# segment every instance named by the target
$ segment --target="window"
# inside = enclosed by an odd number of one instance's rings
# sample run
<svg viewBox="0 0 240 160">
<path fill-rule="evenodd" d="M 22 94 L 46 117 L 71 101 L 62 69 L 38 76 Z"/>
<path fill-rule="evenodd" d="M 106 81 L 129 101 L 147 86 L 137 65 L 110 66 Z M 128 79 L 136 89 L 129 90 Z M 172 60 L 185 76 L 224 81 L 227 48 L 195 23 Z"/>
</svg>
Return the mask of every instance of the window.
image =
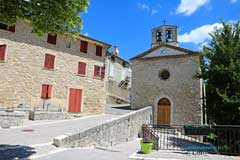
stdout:
<svg viewBox="0 0 240 160">
<path fill-rule="evenodd" d="M 55 56 L 50 54 L 45 54 L 45 59 L 44 68 L 49 69 L 54 69 Z"/>
<path fill-rule="evenodd" d="M 173 34 L 171 29 L 168 29 L 166 35 L 166 42 L 172 42 L 173 40 Z"/>
<path fill-rule="evenodd" d="M 125 70 L 126 69 L 122 68 L 121 79 L 121 80 L 125 80 Z"/>
<path fill-rule="evenodd" d="M 78 64 L 78 74 L 82 75 L 86 75 L 86 63 L 80 62 Z"/>
<path fill-rule="evenodd" d="M 168 70 L 164 69 L 165 70 L 160 71 L 159 76 L 162 80 L 167 80 L 170 76 L 170 74 Z"/>
<path fill-rule="evenodd" d="M 15 25 L 9 26 L 5 24 L 1 23 L 0 24 L 0 29 L 7 30 L 5 31 L 15 32 Z"/>
<path fill-rule="evenodd" d="M 162 32 L 160 30 L 158 33 L 157 31 L 156 39 L 158 43 L 161 42 L 162 42 L 163 36 L 162 37 Z"/>
<path fill-rule="evenodd" d="M 50 99 L 52 95 L 51 96 L 52 90 L 52 85 L 46 84 L 42 84 L 42 89 L 41 98 L 44 99 Z"/>
<path fill-rule="evenodd" d="M 0 46 L 0 60 L 5 60 L 6 46 L 5 44 L 1 45 Z"/>
<path fill-rule="evenodd" d="M 51 44 L 56 45 L 57 37 L 57 35 L 53 35 L 49 34 L 48 33 L 47 42 Z"/>
<path fill-rule="evenodd" d="M 114 63 L 110 63 L 109 76 L 112 77 L 114 76 Z"/>
<path fill-rule="evenodd" d="M 88 44 L 89 43 L 85 41 L 81 41 L 80 50 L 80 52 L 87 53 Z"/>
<path fill-rule="evenodd" d="M 105 77 L 105 67 L 101 67 L 96 65 L 94 65 L 94 77 L 98 77 L 102 79 Z"/>
<path fill-rule="evenodd" d="M 102 47 L 100 46 L 96 46 L 96 56 L 102 57 Z"/>
</svg>

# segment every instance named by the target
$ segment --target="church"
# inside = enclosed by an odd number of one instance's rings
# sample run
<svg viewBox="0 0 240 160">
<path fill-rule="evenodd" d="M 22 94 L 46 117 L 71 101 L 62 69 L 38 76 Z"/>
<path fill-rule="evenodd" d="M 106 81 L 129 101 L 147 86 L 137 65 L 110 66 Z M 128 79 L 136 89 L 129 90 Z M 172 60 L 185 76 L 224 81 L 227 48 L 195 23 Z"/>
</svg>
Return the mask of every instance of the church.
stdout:
<svg viewBox="0 0 240 160">
<path fill-rule="evenodd" d="M 202 80 L 194 77 L 200 70 L 200 53 L 198 52 L 183 48 L 178 46 L 178 27 L 171 25 L 163 25 L 152 30 L 152 41 L 151 48 L 136 56 L 130 59 L 132 66 L 132 77 L 131 100 L 131 109 L 137 109 L 149 106 L 153 106 L 153 125 L 172 125 L 203 124 L 202 104 L 203 90 L 204 90 Z"/>
</svg>

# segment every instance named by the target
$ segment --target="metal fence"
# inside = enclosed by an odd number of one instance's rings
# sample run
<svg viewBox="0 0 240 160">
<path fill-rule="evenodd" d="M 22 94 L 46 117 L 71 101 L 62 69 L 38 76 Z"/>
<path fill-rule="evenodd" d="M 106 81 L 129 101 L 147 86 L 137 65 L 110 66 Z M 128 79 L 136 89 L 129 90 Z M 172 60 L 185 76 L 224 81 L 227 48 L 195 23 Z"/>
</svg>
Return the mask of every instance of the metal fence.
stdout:
<svg viewBox="0 0 240 160">
<path fill-rule="evenodd" d="M 159 149 L 174 150 L 178 150 L 191 152 L 210 153 L 224 154 L 233 155 L 240 155 L 240 126 L 226 126 L 216 125 L 212 126 L 198 125 L 179 125 L 163 126 L 159 126 L 143 125 L 142 127 L 143 139 L 152 139 L 154 142 L 154 149 L 159 150 Z"/>
</svg>

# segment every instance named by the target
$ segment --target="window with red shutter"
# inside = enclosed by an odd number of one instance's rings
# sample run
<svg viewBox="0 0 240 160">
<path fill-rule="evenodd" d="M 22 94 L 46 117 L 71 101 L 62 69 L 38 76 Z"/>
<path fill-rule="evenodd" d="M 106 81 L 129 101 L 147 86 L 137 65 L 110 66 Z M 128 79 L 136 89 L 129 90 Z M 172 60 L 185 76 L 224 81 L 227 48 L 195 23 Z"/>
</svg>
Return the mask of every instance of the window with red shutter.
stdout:
<svg viewBox="0 0 240 160">
<path fill-rule="evenodd" d="M 5 60 L 6 47 L 5 43 L 4 45 L 0 45 L 0 60 Z"/>
<path fill-rule="evenodd" d="M 49 69 L 54 69 L 55 57 L 54 55 L 49 54 L 45 54 L 45 59 L 44 68 Z"/>
<path fill-rule="evenodd" d="M 78 64 L 78 74 L 85 75 L 86 75 L 86 63 L 80 62 Z"/>
<path fill-rule="evenodd" d="M 88 42 L 85 41 L 81 41 L 80 48 L 80 52 L 87 53 L 88 46 Z"/>
<path fill-rule="evenodd" d="M 54 35 L 48 34 L 47 41 L 48 43 L 56 45 L 57 37 L 57 35 Z"/>
<path fill-rule="evenodd" d="M 105 67 L 101 67 L 96 65 L 94 65 L 94 77 L 102 78 L 102 80 L 105 76 Z"/>
<path fill-rule="evenodd" d="M 102 47 L 100 46 L 96 46 L 96 56 L 102 57 Z"/>
<path fill-rule="evenodd" d="M 52 85 L 46 84 L 42 84 L 42 89 L 41 98 L 44 99 L 49 99 L 53 96 L 51 94 L 52 92 Z"/>
<path fill-rule="evenodd" d="M 105 67 L 102 67 L 101 70 L 101 78 L 104 79 L 105 75 Z"/>
<path fill-rule="evenodd" d="M 8 29 L 8 31 L 13 32 L 15 32 L 15 26 L 9 26 Z"/>
</svg>

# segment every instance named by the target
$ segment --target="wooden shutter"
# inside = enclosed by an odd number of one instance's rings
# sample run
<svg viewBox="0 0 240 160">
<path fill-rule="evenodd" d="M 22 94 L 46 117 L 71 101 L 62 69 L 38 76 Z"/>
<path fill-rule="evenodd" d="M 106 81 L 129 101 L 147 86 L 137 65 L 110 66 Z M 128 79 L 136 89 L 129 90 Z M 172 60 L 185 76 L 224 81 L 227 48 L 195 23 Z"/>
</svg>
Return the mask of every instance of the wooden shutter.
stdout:
<svg viewBox="0 0 240 160">
<path fill-rule="evenodd" d="M 6 45 L 4 44 L 5 45 L 0 45 L 0 60 L 5 60 L 5 59 Z"/>
<path fill-rule="evenodd" d="M 75 110 L 75 89 L 70 88 L 69 99 L 69 108 L 68 112 L 74 112 Z"/>
<path fill-rule="evenodd" d="M 86 63 L 80 62 L 79 61 L 78 68 L 78 74 L 85 75 L 86 73 Z"/>
<path fill-rule="evenodd" d="M 101 70 L 101 78 L 104 79 L 105 75 L 105 67 L 102 67 Z"/>
<path fill-rule="evenodd" d="M 48 90 L 47 98 L 52 98 L 52 85 L 47 85 L 47 90 L 48 88 L 47 92 Z"/>
<path fill-rule="evenodd" d="M 94 77 L 98 77 L 98 66 L 94 65 Z"/>
<path fill-rule="evenodd" d="M 81 104 L 82 90 L 78 89 L 76 89 L 75 94 L 76 94 L 75 97 L 75 106 L 76 104 L 75 108 L 75 112 L 78 113 L 81 111 Z"/>
<path fill-rule="evenodd" d="M 46 54 L 45 55 L 45 59 L 44 68 L 50 69 L 54 69 L 55 57 L 54 55 Z"/>
<path fill-rule="evenodd" d="M 80 50 L 81 52 L 86 53 L 87 53 L 88 44 L 89 43 L 85 41 L 81 41 Z"/>
<path fill-rule="evenodd" d="M 55 57 L 54 55 L 50 55 L 50 69 L 54 69 Z"/>
<path fill-rule="evenodd" d="M 102 54 L 102 47 L 100 46 L 96 46 L 96 56 L 100 56 L 101 58 Z"/>
<path fill-rule="evenodd" d="M 41 98 L 45 99 L 46 97 L 47 99 L 47 85 L 46 84 L 42 84 L 42 89 Z"/>
<path fill-rule="evenodd" d="M 41 98 L 45 99 L 50 98 L 52 98 L 52 85 L 46 84 L 42 84 L 42 89 Z"/>
<path fill-rule="evenodd" d="M 56 45 L 57 35 L 54 35 L 48 34 L 47 41 L 48 43 Z"/>
</svg>

